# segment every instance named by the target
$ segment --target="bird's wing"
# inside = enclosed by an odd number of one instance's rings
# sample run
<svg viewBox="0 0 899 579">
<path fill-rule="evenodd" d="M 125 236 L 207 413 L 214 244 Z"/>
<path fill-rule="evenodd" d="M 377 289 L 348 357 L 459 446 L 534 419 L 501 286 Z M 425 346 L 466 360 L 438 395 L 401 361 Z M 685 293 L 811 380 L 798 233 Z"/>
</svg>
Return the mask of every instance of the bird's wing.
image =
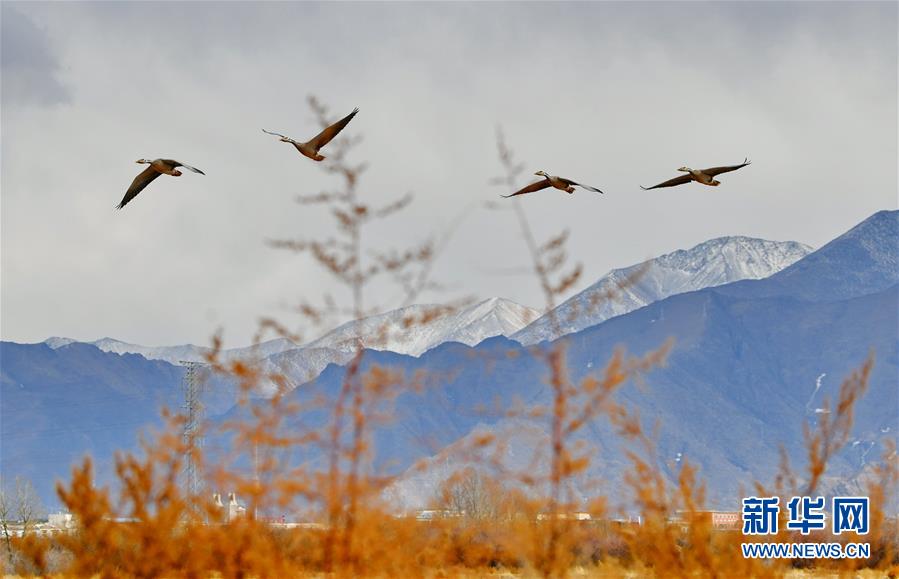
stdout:
<svg viewBox="0 0 899 579">
<path fill-rule="evenodd" d="M 271 135 L 277 136 L 293 141 L 290 137 L 288 137 L 285 135 L 279 133 L 268 131 L 264 129 L 262 129 L 263 132 L 268 134 Z"/>
<path fill-rule="evenodd" d="M 720 174 L 736 170 L 751 164 L 747 157 L 742 164 L 727 166 L 715 167 L 707 169 L 701 171 L 706 174 L 713 177 Z"/>
<path fill-rule="evenodd" d="M 205 175 L 203 171 L 191 166 L 180 162 L 175 160 L 165 160 L 166 163 L 171 163 L 173 167 L 183 167 L 193 172 Z"/>
<path fill-rule="evenodd" d="M 596 192 L 603 193 L 600 189 L 590 186 L 578 183 L 566 178 L 562 178 L 558 178 L 569 185 L 578 186 L 588 190 Z"/>
<path fill-rule="evenodd" d="M 149 166 L 137 176 L 135 178 L 121 201 L 116 207 L 117 209 L 121 209 L 135 197 L 150 183 L 161 174 L 151 166 Z"/>
<path fill-rule="evenodd" d="M 548 179 L 543 179 L 533 183 L 526 186 L 518 191 L 513 193 L 509 195 L 502 195 L 500 196 L 506 198 L 529 193 L 544 189 L 552 185 Z"/>
<path fill-rule="evenodd" d="M 329 143 L 339 132 L 341 132 L 359 111 L 357 107 L 349 115 L 326 128 L 307 143 L 317 150 Z"/>
<path fill-rule="evenodd" d="M 692 180 L 692 176 L 689 174 L 682 175 L 648 188 L 641 185 L 641 189 L 648 190 L 657 188 L 670 187 L 675 186 L 683 184 L 688 183 Z"/>
</svg>

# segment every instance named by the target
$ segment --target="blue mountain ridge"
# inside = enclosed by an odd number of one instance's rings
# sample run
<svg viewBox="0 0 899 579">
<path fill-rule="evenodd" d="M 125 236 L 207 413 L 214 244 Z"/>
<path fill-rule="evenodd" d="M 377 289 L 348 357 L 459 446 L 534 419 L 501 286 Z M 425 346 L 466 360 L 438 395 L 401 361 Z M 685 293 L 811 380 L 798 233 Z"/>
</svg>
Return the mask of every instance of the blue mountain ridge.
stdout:
<svg viewBox="0 0 899 579">
<path fill-rule="evenodd" d="M 846 450 L 832 460 L 825 485 L 831 490 L 861 483 L 856 478 L 882 453 L 884 436 L 894 436 L 899 428 L 897 321 L 899 317 L 899 274 L 896 267 L 899 212 L 879 212 L 834 241 L 768 279 L 726 285 L 674 296 L 565 337 L 569 373 L 575 382 L 605 366 L 616 348 L 626 344 L 627 351 L 641 356 L 674 337 L 675 345 L 665 367 L 649 372 L 641 389 L 629 384 L 617 399 L 639 410 L 649 428 L 659 423 L 658 451 L 663 470 L 674 478 L 678 460 L 687 459 L 700 467 L 712 506 L 734 506 L 755 481 L 770 483 L 776 473 L 782 444 L 801 476 L 805 462 L 803 424 L 816 422 L 825 396 L 835 399 L 841 381 L 873 352 L 877 358 L 867 394 L 857 406 L 853 436 Z M 396 475 L 477 429 L 504 430 L 510 423 L 503 411 L 517 403 L 548 406 L 551 394 L 546 384 L 547 370 L 530 350 L 499 336 L 472 347 L 448 343 L 415 358 L 384 352 L 366 351 L 362 371 L 377 366 L 404 372 L 405 376 L 430 375 L 422 392 L 405 392 L 387 406 L 393 420 L 373 429 L 374 469 Z M 597 450 L 588 475 L 605 481 L 609 488 L 619 488 L 626 462 L 621 442 L 607 423 L 599 419 L 583 432 L 583 439 Z M 332 365 L 315 380 L 294 390 L 291 399 L 302 404 L 321 396 L 333 400 L 343 380 L 345 369 Z M 288 423 L 288 429 L 321 427 L 326 417 L 320 411 Z M 315 463 L 322 457 L 306 452 L 301 459 Z"/>
<path fill-rule="evenodd" d="M 763 280 L 745 281 L 674 296 L 562 338 L 567 344 L 569 372 L 575 381 L 604 367 L 617 346 L 637 355 L 656 349 L 672 336 L 676 343 L 665 367 L 649 372 L 642 387 L 627 384 L 617 399 L 638 409 L 646 424 L 660 423 L 659 456 L 666 473 L 673 476 L 680 457 L 699 465 L 712 505 L 733 506 L 742 488 L 750 489 L 754 480 L 770 481 L 777 467 L 779 444 L 783 444 L 797 467 L 804 465 L 802 424 L 815 421 L 824 396 L 834 397 L 842 379 L 874 350 L 876 361 L 869 391 L 859 404 L 851 444 L 832 462 L 830 485 L 850 485 L 881 454 L 883 437 L 899 432 L 899 361 L 897 357 L 899 211 L 883 211 L 777 274 Z M 54 479 L 66 478 L 74 461 L 89 452 L 99 464 L 97 483 L 109 482 L 112 451 L 136 447 L 137 432 L 159 425 L 160 406 L 180 407 L 182 368 L 138 356 L 105 353 L 90 345 L 76 343 L 53 350 L 43 344 L 0 343 L 0 471 L 5 481 L 19 474 L 30 477 L 47 505 L 55 505 Z M 365 351 L 363 369 L 376 365 L 425 378 L 420 392 L 404 392 L 384 408 L 391 420 L 374 428 L 374 469 L 399 475 L 417 460 L 431 456 L 477 429 L 503 430 L 512 424 L 504 411 L 515 403 L 546 404 L 550 399 L 546 369 L 527 347 L 498 336 L 473 347 L 448 342 L 416 358 L 387 352 Z M 626 462 L 619 439 L 601 419 L 583 431 L 583 440 L 597 449 L 588 475 L 604 480 L 606 489 L 618 488 Z M 317 396 L 335 398 L 346 369 L 332 364 L 315 380 L 296 389 L 290 396 L 293 401 L 309 404 Z M 216 383 L 208 396 L 209 414 L 218 424 L 249 411 L 230 407 L 234 387 Z M 321 410 L 303 415 L 303 428 L 319 428 L 328 418 Z M 314 448 L 284 460 L 321 462 L 322 457 Z M 228 444 L 225 435 L 210 435 L 207 445 L 212 453 Z M 511 448 L 521 456 L 532 448 Z"/>
<path fill-rule="evenodd" d="M 161 425 L 160 408 L 165 405 L 175 407 L 179 404 L 181 369 L 164 362 L 148 361 L 141 356 L 108 354 L 91 345 L 75 343 L 54 350 L 44 344 L 20 344 L 4 342 L 0 344 L 0 472 L 6 482 L 19 475 L 29 478 L 46 506 L 57 505 L 54 488 L 56 479 L 66 477 L 73 463 L 88 453 L 94 457 L 98 481 L 108 480 L 112 473 L 112 458 L 115 450 L 135 448 L 136 433 L 143 428 Z"/>
<path fill-rule="evenodd" d="M 68 478 L 72 465 L 87 455 L 93 456 L 96 482 L 102 484 L 111 481 L 114 469 L 113 457 L 116 450 L 135 450 L 139 448 L 140 436 L 162 426 L 161 410 L 164 406 L 177 411 L 183 403 L 182 380 L 185 369 L 163 361 L 149 360 L 140 355 L 107 353 L 92 345 L 77 342 L 54 349 L 43 343 L 31 344 L 0 342 L 0 475 L 7 483 L 19 475 L 31 480 L 46 507 L 59 504 L 55 491 L 55 481 Z M 234 404 L 234 385 L 215 379 L 204 399 L 211 416 L 220 413 Z"/>
</svg>

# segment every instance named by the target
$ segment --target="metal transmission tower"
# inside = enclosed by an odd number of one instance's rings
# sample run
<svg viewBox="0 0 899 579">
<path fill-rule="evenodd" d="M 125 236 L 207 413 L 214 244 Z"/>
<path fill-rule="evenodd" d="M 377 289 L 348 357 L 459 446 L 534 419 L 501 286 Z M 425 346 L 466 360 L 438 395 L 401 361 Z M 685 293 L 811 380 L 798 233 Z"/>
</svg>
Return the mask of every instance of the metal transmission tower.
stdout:
<svg viewBox="0 0 899 579">
<path fill-rule="evenodd" d="M 182 383 L 184 398 L 183 408 L 186 420 L 183 433 L 183 438 L 186 448 L 186 456 L 184 476 L 185 496 L 193 498 L 198 496 L 201 490 L 202 482 L 196 458 L 196 452 L 203 447 L 203 438 L 200 432 L 203 415 L 203 406 L 201 398 L 203 383 L 199 372 L 206 364 L 193 361 L 180 361 L 187 368 Z"/>
</svg>

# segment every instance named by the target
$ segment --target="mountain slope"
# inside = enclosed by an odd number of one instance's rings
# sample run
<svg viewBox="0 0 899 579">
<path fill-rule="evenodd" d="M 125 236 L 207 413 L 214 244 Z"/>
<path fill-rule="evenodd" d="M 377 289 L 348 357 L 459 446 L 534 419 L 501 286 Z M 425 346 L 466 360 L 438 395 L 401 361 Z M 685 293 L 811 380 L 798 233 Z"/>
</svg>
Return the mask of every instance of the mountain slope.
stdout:
<svg viewBox="0 0 899 579">
<path fill-rule="evenodd" d="M 146 346 L 129 343 L 107 337 L 94 341 L 85 343 L 92 345 L 105 352 L 120 354 L 139 354 L 148 360 L 162 360 L 177 365 L 183 362 L 205 362 L 207 354 L 211 353 L 211 348 L 188 344 L 172 346 Z M 221 359 L 256 358 L 265 358 L 300 346 L 284 338 L 278 338 L 255 345 L 221 351 Z M 81 343 L 68 338 L 52 337 L 43 342 L 51 348 L 56 349 L 74 343 Z"/>
<path fill-rule="evenodd" d="M 884 449 L 884 432 L 893 437 L 899 429 L 897 375 L 899 371 L 899 337 L 895 321 L 899 315 L 899 272 L 889 269 L 897 255 L 895 227 L 871 227 L 866 226 L 828 246 L 839 248 L 861 231 L 854 244 L 874 249 L 871 261 L 860 261 L 850 252 L 829 257 L 809 255 L 810 265 L 798 264 L 789 284 L 757 282 L 735 292 L 733 284 L 675 295 L 565 337 L 569 377 L 576 382 L 603 368 L 622 343 L 635 355 L 654 350 L 673 336 L 676 344 L 665 366 L 648 373 L 644 388 L 625 387 L 617 399 L 640 412 L 648 430 L 656 420 L 661 426 L 658 442 L 660 468 L 674 481 L 678 462 L 686 458 L 701 469 L 711 506 L 735 508 L 741 495 L 755 481 L 770 482 L 777 471 L 781 444 L 800 474 L 804 466 L 803 423 L 815 423 L 824 397 L 835 398 L 841 381 L 874 350 L 877 359 L 867 393 L 858 404 L 850 444 L 832 460 L 824 493 L 854 481 Z M 504 411 L 519 402 L 547 407 L 551 402 L 544 364 L 528 349 L 498 336 L 471 348 L 449 342 L 415 358 L 384 352 L 366 352 L 362 367 L 390 367 L 411 376 L 428 375 L 434 378 L 423 391 L 403 393 L 389 405 L 392 423 L 374 429 L 372 448 L 376 449 L 375 470 L 399 473 L 478 430 L 503 433 L 515 427 Z M 607 489 L 620 487 L 628 463 L 619 437 L 602 419 L 584 429 L 581 439 L 594 449 L 589 475 L 601 479 Z M 795 288 L 818 287 L 842 270 L 844 278 L 874 280 L 876 286 L 850 285 L 826 299 L 810 300 L 792 295 Z M 344 369 L 334 366 L 291 396 L 335 398 L 343 379 Z M 432 496 L 435 478 L 413 469 L 403 492 L 416 497 Z M 506 452 L 518 459 L 532 455 L 536 438 L 533 434 L 509 438 Z M 892 276 L 893 285 L 877 288 Z M 548 428 L 547 422 L 534 422 L 541 428 Z"/>
<path fill-rule="evenodd" d="M 755 279 L 767 277 L 801 259 L 813 250 L 808 246 L 792 241 L 778 242 L 739 236 L 712 239 L 687 250 L 679 250 L 629 267 L 613 270 L 589 287 L 557 307 L 551 315 L 547 314 L 511 337 L 525 345 L 553 339 L 597 324 L 607 319 L 632 311 L 669 296 L 746 279 Z"/>
<path fill-rule="evenodd" d="M 726 291 L 733 295 L 751 295 L 755 296 L 788 295 L 804 300 L 821 301 L 844 298 L 882 291 L 896 283 L 899 272 L 899 211 L 884 211 L 878 212 L 802 260 L 766 279 L 755 281 L 746 281 L 728 286 Z"/>
<path fill-rule="evenodd" d="M 677 341 L 666 366 L 648 374 L 645 389 L 625 388 L 619 398 L 660 424 L 659 455 L 666 473 L 673 478 L 678 460 L 685 457 L 700 466 L 713 505 L 733 507 L 738 486 L 750 488 L 753 480 L 769 481 L 777 465 L 779 444 L 783 443 L 796 466 L 803 465 L 802 423 L 816 420 L 823 396 L 835 396 L 841 379 L 874 349 L 877 359 L 868 394 L 860 401 L 850 446 L 835 459 L 832 484 L 844 486 L 870 470 L 870 462 L 882 452 L 882 437 L 899 431 L 897 376 L 899 372 L 899 334 L 898 212 L 881 212 L 778 274 L 760 281 L 745 281 L 675 295 L 567 336 L 568 369 L 574 381 L 603 368 L 620 343 L 637 355 L 656 348 L 671 336 Z M 105 469 L 97 479 L 104 482 L 113 448 L 133 446 L 139 428 L 156 423 L 159 404 L 179 406 L 182 369 L 137 355 L 105 353 L 93 346 L 56 340 L 53 346 L 0 343 L 0 470 L 6 478 L 20 473 L 31 478 L 48 503 L 53 504 L 52 481 L 69 473 L 71 462 L 90 451 Z M 492 337 L 472 347 L 447 341 L 416 357 L 381 351 L 366 351 L 362 366 L 380 365 L 428 378 L 420 392 L 405 392 L 383 409 L 392 422 L 375 428 L 372 447 L 377 471 L 400 474 L 418 459 L 430 457 L 476 431 L 513 432 L 518 427 L 504 412 L 519 401 L 529 405 L 550 403 L 546 366 L 529 349 L 503 337 Z M 346 355 L 338 349 L 306 349 L 307 358 L 293 358 L 304 349 L 285 350 L 265 360 L 299 376 L 322 375 L 288 395 L 315 408 L 318 396 L 332 400 L 342 384 L 345 368 L 327 363 Z M 584 441 L 596 448 L 590 473 L 602 478 L 608 489 L 620 484 L 626 460 L 615 433 L 602 421 L 584 431 Z M 445 337 L 464 327 L 461 338 L 473 341 L 490 330 L 514 327 L 518 323 L 497 301 L 473 307 L 438 334 Z M 508 451 L 518 460 L 529 457 L 544 437 L 530 426 L 524 437 L 512 438 Z M 207 399 L 210 417 L 229 409 L 227 385 L 213 385 Z M 411 479 L 409 496 L 431 497 L 434 476 Z M 314 429 L 325 417 L 314 413 L 301 426 Z"/>
<path fill-rule="evenodd" d="M 575 382 L 604 367 L 622 342 L 636 356 L 655 349 L 672 337 L 676 344 L 665 366 L 648 373 L 641 389 L 627 384 L 615 399 L 638 411 L 647 430 L 660 425 L 657 447 L 661 470 L 674 483 L 678 463 L 685 458 L 699 468 L 712 507 L 735 509 L 742 492 L 756 481 L 770 483 L 777 472 L 781 444 L 801 476 L 806 463 L 803 422 L 815 423 L 824 398 L 836 399 L 841 380 L 862 363 L 872 348 L 877 355 L 867 394 L 857 404 L 853 431 L 848 446 L 831 461 L 824 492 L 854 479 L 882 455 L 885 437 L 899 430 L 899 393 L 894 386 L 899 364 L 895 320 L 899 312 L 899 286 L 878 293 L 832 302 L 803 302 L 788 298 L 745 299 L 721 294 L 712 289 L 677 295 L 567 337 L 567 368 Z M 456 352 L 439 359 L 440 348 L 425 355 L 420 364 L 403 365 L 406 373 L 466 365 L 461 376 L 423 394 L 417 402 L 414 395 L 396 404 L 395 423 L 375 437 L 381 463 L 411 466 L 418 460 L 439 454 L 427 451 L 420 440 L 456 443 L 455 435 L 472 438 L 472 432 L 507 433 L 506 453 L 514 464 L 535 451 L 533 432 L 515 433 L 517 419 L 504 417 L 501 413 L 476 413 L 464 408 L 509 408 L 516 398 L 548 408 L 552 397 L 543 382 L 548 370 L 525 349 L 493 341 L 494 353 L 479 345 L 474 352 Z M 627 469 L 626 444 L 602 417 L 584 430 L 579 438 L 593 449 L 587 477 L 603 481 L 603 489 L 623 488 L 623 474 Z M 415 467 L 397 485 L 405 497 L 433 498 L 438 476 Z M 453 462 L 452 457 L 431 461 L 438 470 Z M 531 474 L 546 467 L 545 460 L 529 467 Z M 400 502 L 405 508 L 422 508 L 422 503 Z M 548 440 L 548 423 L 536 422 Z M 449 407 L 438 405 L 437 400 L 452 401 Z M 371 363 L 388 363 L 373 356 Z"/>
<path fill-rule="evenodd" d="M 72 464 L 88 454 L 93 456 L 98 481 L 108 481 L 112 473 L 112 458 L 114 450 L 135 448 L 139 430 L 161 425 L 159 411 L 164 406 L 178 408 L 181 398 L 181 378 L 184 370 L 162 361 L 149 361 L 140 356 L 106 353 L 91 345 L 75 343 L 53 349 L 43 344 L 19 344 L 0 341 L 0 401 L 0 470 L 4 478 L 22 475 L 31 480 L 46 506 L 56 505 L 54 486 L 56 479 L 67 477 Z"/>
<path fill-rule="evenodd" d="M 294 368 L 306 374 L 310 372 L 316 374 L 329 363 L 342 363 L 347 360 L 343 354 L 354 351 L 353 339 L 357 330 L 361 333 L 365 347 L 416 355 L 444 342 L 451 341 L 474 345 L 487 338 L 499 335 L 508 336 L 522 329 L 540 315 L 538 311 L 502 298 L 492 298 L 454 312 L 437 305 L 414 305 L 363 319 L 356 330 L 353 322 L 347 322 L 307 345 L 301 346 L 284 338 L 275 339 L 252 346 L 225 350 L 220 354 L 224 360 L 249 357 L 268 360 L 276 367 Z M 128 343 L 110 338 L 103 338 L 89 343 L 105 352 L 121 354 L 139 354 L 149 360 L 163 360 L 176 365 L 184 361 L 202 362 L 212 349 L 189 344 L 173 346 L 146 346 Z M 79 342 L 68 338 L 52 337 L 43 343 L 53 349 Z"/>
<path fill-rule="evenodd" d="M 523 328 L 540 315 L 538 311 L 502 298 L 492 298 L 454 312 L 437 305 L 414 305 L 364 319 L 359 322 L 348 322 L 309 344 L 307 348 L 327 348 L 340 351 L 350 351 L 354 349 L 353 340 L 357 332 L 361 335 L 364 346 L 371 349 L 386 350 L 409 355 L 419 355 L 444 342 L 458 342 L 469 345 L 475 345 L 487 338 L 500 335 L 508 336 Z"/>
<path fill-rule="evenodd" d="M 490 337 L 511 335 L 539 316 L 537 311 L 501 298 L 492 298 L 454 312 L 438 305 L 414 305 L 363 319 L 356 326 L 352 321 L 342 325 L 303 347 L 284 351 L 267 357 L 264 361 L 265 371 L 282 374 L 290 387 L 296 387 L 316 378 L 330 364 L 342 365 L 350 360 L 355 350 L 354 341 L 356 333 L 360 333 L 364 347 L 374 350 L 381 350 L 416 356 L 444 343 L 453 342 L 474 345 Z M 274 392 L 275 384 L 265 383 L 259 391 L 264 394 Z"/>
<path fill-rule="evenodd" d="M 367 348 L 390 350 L 417 356 L 435 346 L 450 341 L 474 345 L 487 338 L 499 335 L 507 336 L 519 330 L 538 317 L 537 311 L 501 298 L 492 298 L 456 311 L 433 305 L 415 305 L 363 319 L 358 327 Z M 330 363 L 340 365 L 348 362 L 354 351 L 353 339 L 356 330 L 350 321 L 303 347 L 283 338 L 272 340 L 253 346 L 224 350 L 219 357 L 223 360 L 244 358 L 260 360 L 265 374 L 281 374 L 291 388 L 315 379 Z M 192 345 L 161 347 L 143 346 L 106 338 L 85 344 L 66 338 L 53 337 L 40 344 L 55 350 L 78 344 L 93 346 L 104 352 L 123 355 L 137 354 L 149 360 L 158 360 L 178 365 L 186 361 L 204 362 L 211 349 Z M 277 387 L 270 379 L 263 378 L 256 393 L 265 397 L 274 393 Z M 234 385 L 228 385 L 224 392 L 230 392 Z"/>
<path fill-rule="evenodd" d="M 115 450 L 138 450 L 139 434 L 163 425 L 160 412 L 164 406 L 179 413 L 184 403 L 182 384 L 185 368 L 162 360 L 149 360 L 138 354 L 105 352 L 94 345 L 74 342 L 52 348 L 45 343 L 31 344 L 0 342 L 0 473 L 4 478 L 22 475 L 32 481 L 46 506 L 56 505 L 55 480 L 67 478 L 73 464 L 88 454 L 93 457 L 97 484 L 107 484 L 114 473 L 112 460 Z M 230 409 L 237 399 L 238 384 L 219 376 L 204 375 L 202 400 L 206 417 L 213 417 Z"/>
</svg>

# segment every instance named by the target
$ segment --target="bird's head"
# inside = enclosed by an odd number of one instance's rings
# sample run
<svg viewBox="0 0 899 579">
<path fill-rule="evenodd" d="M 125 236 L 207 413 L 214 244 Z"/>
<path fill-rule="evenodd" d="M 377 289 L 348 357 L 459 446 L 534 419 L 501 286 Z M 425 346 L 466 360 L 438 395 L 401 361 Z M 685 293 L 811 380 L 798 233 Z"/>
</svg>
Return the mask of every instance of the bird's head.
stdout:
<svg viewBox="0 0 899 579">
<path fill-rule="evenodd" d="M 534 174 L 538 176 L 547 177 L 548 179 L 549 175 L 547 173 L 542 170 L 540 170 L 534 173 Z"/>
<path fill-rule="evenodd" d="M 692 171 L 689 167 L 683 166 L 679 168 L 678 167 L 678 171 L 685 172 L 690 173 L 688 172 L 692 172 Z"/>
<path fill-rule="evenodd" d="M 144 158 L 141 158 L 136 161 L 137 164 L 150 164 L 153 162 L 149 160 Z"/>
</svg>

